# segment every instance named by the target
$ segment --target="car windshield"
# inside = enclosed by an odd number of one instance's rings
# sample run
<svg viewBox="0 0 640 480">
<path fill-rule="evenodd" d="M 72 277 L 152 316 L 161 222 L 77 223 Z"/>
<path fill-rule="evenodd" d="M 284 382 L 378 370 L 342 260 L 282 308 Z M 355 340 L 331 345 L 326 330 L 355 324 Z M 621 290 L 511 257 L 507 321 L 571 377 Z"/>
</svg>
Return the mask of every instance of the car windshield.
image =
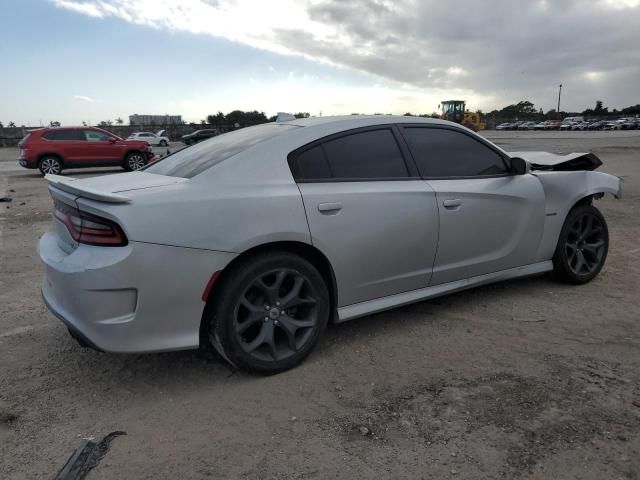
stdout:
<svg viewBox="0 0 640 480">
<path fill-rule="evenodd" d="M 292 128 L 300 128 L 289 125 L 279 125 L 271 123 L 242 129 L 214 137 L 190 147 L 181 150 L 151 165 L 145 169 L 149 173 L 186 178 L 191 178 L 219 163 L 261 142 L 284 133 Z"/>
</svg>

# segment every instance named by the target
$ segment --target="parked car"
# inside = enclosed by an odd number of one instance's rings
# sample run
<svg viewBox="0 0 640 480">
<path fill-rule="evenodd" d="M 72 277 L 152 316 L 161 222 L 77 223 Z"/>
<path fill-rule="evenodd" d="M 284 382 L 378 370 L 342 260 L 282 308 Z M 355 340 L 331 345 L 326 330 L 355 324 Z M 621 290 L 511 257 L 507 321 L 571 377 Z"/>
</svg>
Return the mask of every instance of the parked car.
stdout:
<svg viewBox="0 0 640 480">
<path fill-rule="evenodd" d="M 468 129 L 439 120 L 413 117 L 348 116 L 312 118 L 268 123 L 231 132 L 169 155 L 140 172 L 83 179 L 47 175 L 53 200 L 53 228 L 39 240 L 39 254 L 45 266 L 42 294 L 47 306 L 82 344 L 110 352 L 148 352 L 194 348 L 210 343 L 228 362 L 250 371 L 273 373 L 294 367 L 313 350 L 330 320 L 340 322 L 482 284 L 552 271 L 564 282 L 579 284 L 591 281 L 604 266 L 609 244 L 607 222 L 592 202 L 607 193 L 620 196 L 620 178 L 593 170 L 603 163 L 593 154 L 508 153 Z"/>
<path fill-rule="evenodd" d="M 613 121 L 609 121 L 604 123 L 601 129 L 604 130 L 619 130 L 621 129 L 621 125 L 619 122 Z"/>
<path fill-rule="evenodd" d="M 559 128 L 561 130 L 568 131 L 572 130 L 572 126 L 574 125 L 574 122 L 562 122 L 562 123 Z"/>
<path fill-rule="evenodd" d="M 584 122 L 575 123 L 572 125 L 571 130 L 575 131 L 578 130 L 580 131 L 587 130 L 589 125 L 589 122 L 583 121 Z"/>
<path fill-rule="evenodd" d="M 538 123 L 534 126 L 534 130 L 545 130 L 547 123 L 546 121 Z"/>
<path fill-rule="evenodd" d="M 605 125 L 608 122 L 604 121 L 595 121 L 588 126 L 588 130 L 602 130 Z"/>
<path fill-rule="evenodd" d="M 211 138 L 220 134 L 219 130 L 215 129 L 202 129 L 204 130 L 199 130 L 189 134 L 183 135 L 181 138 L 182 142 L 187 145 L 191 145 L 207 139 Z"/>
<path fill-rule="evenodd" d="M 140 140 L 145 141 L 151 145 L 161 146 L 163 147 L 168 146 L 170 140 L 167 136 L 163 135 L 166 130 L 162 130 L 156 133 L 148 132 L 134 132 L 128 136 L 128 140 Z"/>
<path fill-rule="evenodd" d="M 559 121 L 547 121 L 545 125 L 545 130 L 559 130 L 561 125 L 561 122 Z"/>
<path fill-rule="evenodd" d="M 509 123 L 500 123 L 496 128 L 496 130 L 508 130 L 511 126 L 513 124 Z"/>
<path fill-rule="evenodd" d="M 536 124 L 536 122 L 530 121 L 529 122 L 525 122 L 521 124 L 518 126 L 518 130 L 533 130 Z"/>
<path fill-rule="evenodd" d="M 74 168 L 114 166 L 121 166 L 127 170 L 138 170 L 154 159 L 154 153 L 146 141 L 136 140 L 125 140 L 107 131 L 93 127 L 56 127 L 31 130 L 19 143 L 20 152 L 19 163 L 22 167 L 30 169 L 39 169 L 43 175 L 50 174 L 60 174 L 63 169 Z"/>
<path fill-rule="evenodd" d="M 620 119 L 620 126 L 622 130 L 630 130 L 637 129 L 640 122 L 638 119 L 632 118 L 623 118 L 625 119 Z"/>
</svg>

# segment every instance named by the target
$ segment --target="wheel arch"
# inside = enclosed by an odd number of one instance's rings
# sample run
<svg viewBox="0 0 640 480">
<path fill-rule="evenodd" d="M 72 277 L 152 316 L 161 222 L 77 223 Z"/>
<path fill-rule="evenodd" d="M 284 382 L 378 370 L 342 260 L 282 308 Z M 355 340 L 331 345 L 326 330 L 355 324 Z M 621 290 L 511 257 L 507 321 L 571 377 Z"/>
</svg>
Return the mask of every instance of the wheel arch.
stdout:
<svg viewBox="0 0 640 480">
<path fill-rule="evenodd" d="M 337 284 L 333 268 L 327 257 L 316 247 L 307 243 L 296 241 L 276 241 L 255 246 L 245 251 L 233 259 L 215 278 L 213 286 L 209 290 L 205 300 L 205 306 L 200 325 L 200 346 L 208 345 L 206 321 L 209 317 L 209 313 L 215 302 L 216 292 L 225 281 L 229 273 L 245 262 L 249 261 L 252 257 L 272 252 L 282 252 L 293 253 L 310 262 L 319 272 L 325 281 L 329 292 L 331 317 L 329 322 L 335 322 L 337 318 L 337 311 L 338 297 Z M 212 272 L 212 277 L 218 272 Z"/>
<path fill-rule="evenodd" d="M 144 151 L 141 150 L 136 148 L 132 148 L 125 151 L 122 158 L 122 161 L 125 162 L 128 156 L 133 153 L 137 153 L 143 155 L 144 157 Z"/>
<path fill-rule="evenodd" d="M 36 164 L 39 167 L 41 160 L 46 157 L 55 157 L 60 160 L 60 161 L 63 167 L 65 163 L 65 161 L 62 155 L 56 152 L 48 152 L 46 153 L 42 153 L 38 155 Z"/>
</svg>

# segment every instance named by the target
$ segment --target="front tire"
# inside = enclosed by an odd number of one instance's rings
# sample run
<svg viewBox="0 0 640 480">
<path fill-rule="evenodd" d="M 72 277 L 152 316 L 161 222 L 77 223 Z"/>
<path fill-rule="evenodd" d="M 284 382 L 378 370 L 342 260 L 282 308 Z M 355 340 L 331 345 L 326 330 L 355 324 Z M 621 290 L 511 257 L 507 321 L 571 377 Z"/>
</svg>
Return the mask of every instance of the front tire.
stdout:
<svg viewBox="0 0 640 480">
<path fill-rule="evenodd" d="M 144 155 L 140 152 L 132 152 L 126 155 L 124 166 L 125 170 L 129 171 L 133 171 L 138 170 L 142 168 L 146 165 L 146 160 Z"/>
<path fill-rule="evenodd" d="M 562 229 L 553 259 L 554 271 L 559 280 L 573 284 L 584 284 L 596 277 L 604 265 L 608 252 L 609 241 L 608 228 L 604 217 L 598 209 L 592 205 L 581 205 L 574 208 L 569 212 Z"/>
<path fill-rule="evenodd" d="M 38 164 L 38 168 L 43 176 L 48 174 L 52 174 L 57 175 L 61 173 L 63 167 L 62 162 L 59 157 L 51 155 L 52 156 L 45 156 L 41 158 Z"/>
<path fill-rule="evenodd" d="M 159 145 L 162 147 L 166 147 L 168 145 L 167 141 L 163 140 L 161 140 Z"/>
<path fill-rule="evenodd" d="M 272 374 L 295 367 L 312 351 L 325 330 L 329 316 L 329 293 L 323 278 L 314 266 L 299 256 L 283 252 L 252 256 L 228 274 L 215 294 L 216 299 L 208 319 L 209 339 L 218 352 L 232 364 L 246 371 L 267 374 Z"/>
</svg>

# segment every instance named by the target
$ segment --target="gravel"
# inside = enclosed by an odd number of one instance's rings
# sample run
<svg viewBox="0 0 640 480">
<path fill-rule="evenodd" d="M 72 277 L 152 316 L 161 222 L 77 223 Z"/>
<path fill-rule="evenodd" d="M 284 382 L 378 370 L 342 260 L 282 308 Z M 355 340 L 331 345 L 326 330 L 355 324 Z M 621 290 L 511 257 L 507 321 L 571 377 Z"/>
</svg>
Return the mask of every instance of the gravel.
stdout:
<svg viewBox="0 0 640 480">
<path fill-rule="evenodd" d="M 11 209 L 0 208 L 0 479 L 52 478 L 83 438 L 100 438 L 112 431 L 126 430 L 90 475 L 92 479 L 133 478 L 232 478 L 255 479 L 362 478 L 575 479 L 638 479 L 640 470 L 640 246 L 640 157 L 640 131 L 620 132 L 490 132 L 486 134 L 507 150 L 594 151 L 606 162 L 601 170 L 624 177 L 623 200 L 607 198 L 597 202 L 610 226 L 611 248 L 605 269 L 592 283 L 578 287 L 559 284 L 547 275 L 483 287 L 330 327 L 315 353 L 296 370 L 265 378 L 235 372 L 210 355 L 195 351 L 142 355 L 113 355 L 82 349 L 43 305 L 40 296 L 41 269 L 36 252 L 37 239 L 49 227 L 51 200 L 39 173 L 16 167 L 16 149 L 0 149 L 0 198 L 13 189 Z M 118 169 L 69 172 L 74 176 L 116 173 Z"/>
</svg>

